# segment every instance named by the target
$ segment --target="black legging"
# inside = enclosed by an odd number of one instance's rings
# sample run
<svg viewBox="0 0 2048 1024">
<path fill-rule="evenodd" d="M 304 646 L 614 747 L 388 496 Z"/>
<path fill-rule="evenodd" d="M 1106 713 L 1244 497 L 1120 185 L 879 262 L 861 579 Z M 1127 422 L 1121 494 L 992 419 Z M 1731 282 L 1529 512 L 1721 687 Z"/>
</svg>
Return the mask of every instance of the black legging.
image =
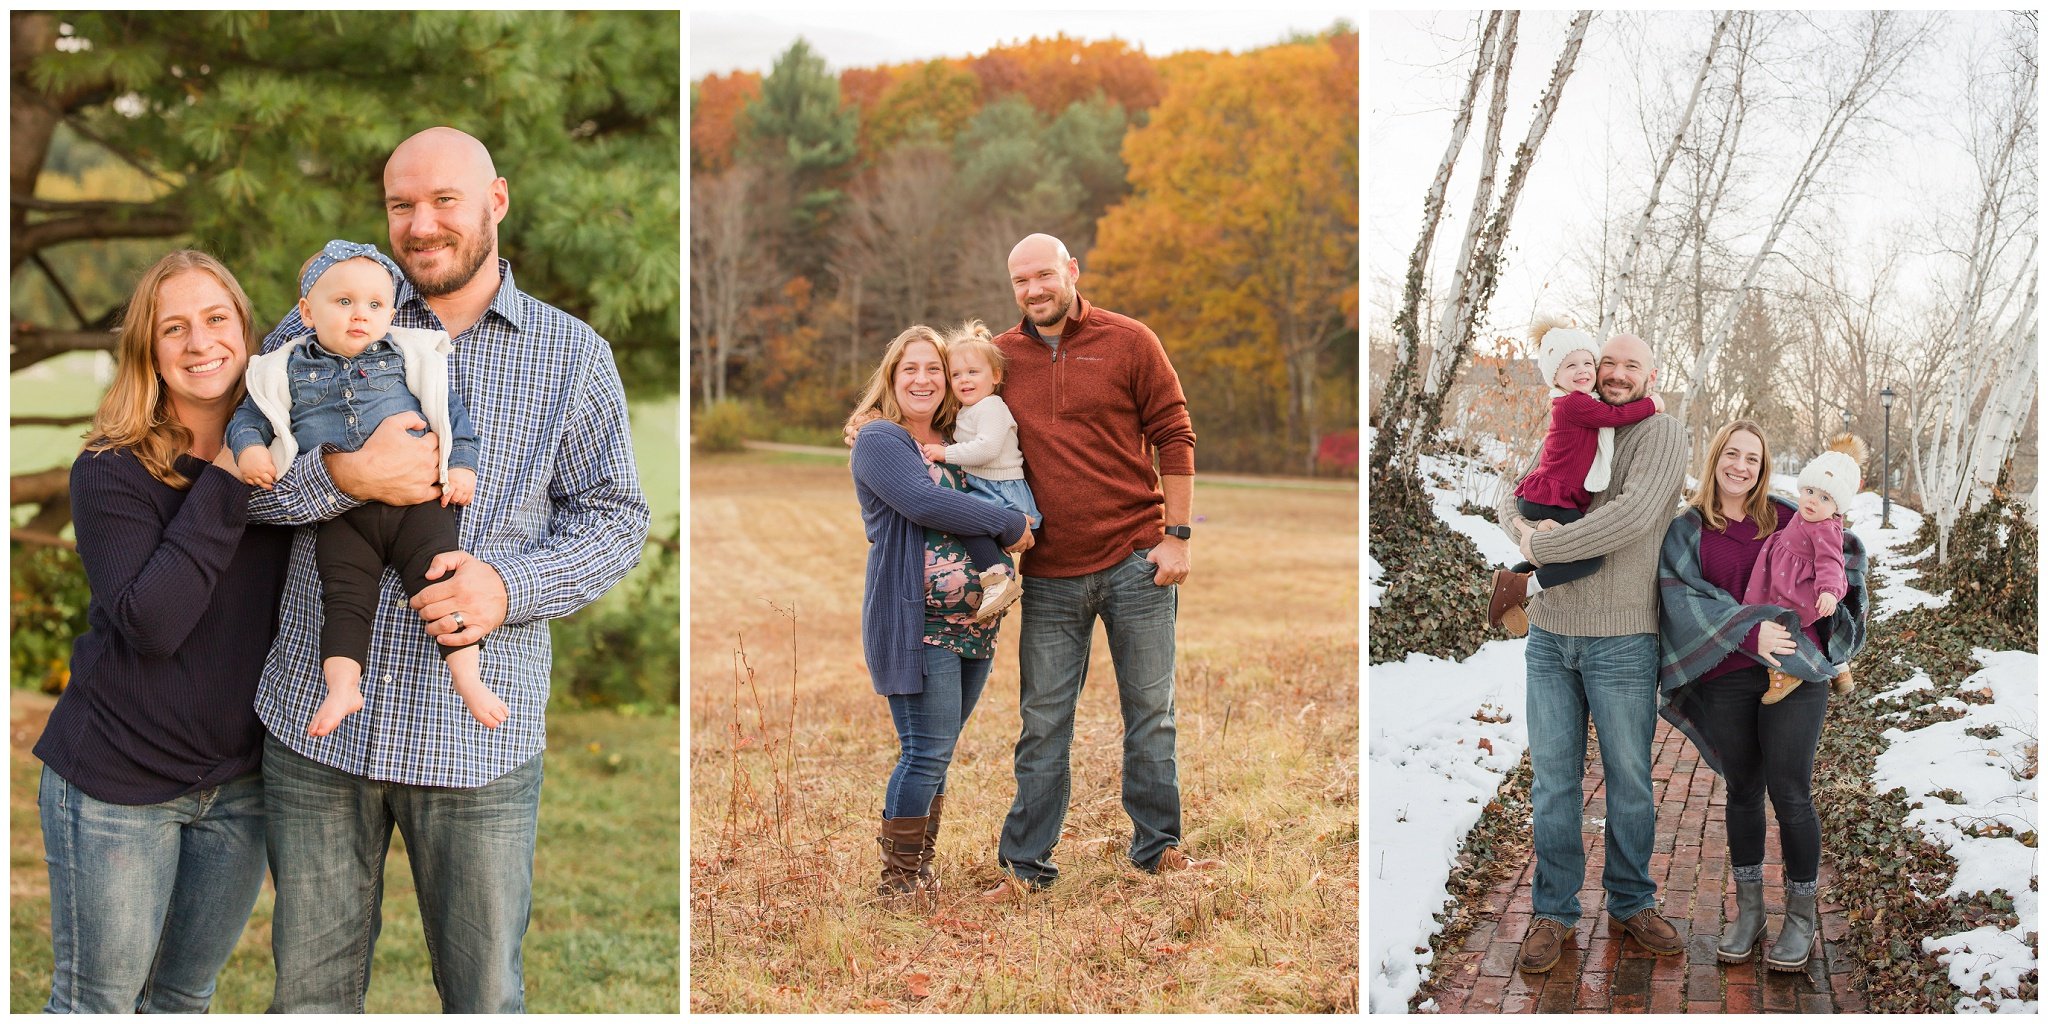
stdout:
<svg viewBox="0 0 2048 1024">
<path fill-rule="evenodd" d="M 1549 564 L 1539 567 L 1525 561 L 1516 564 L 1511 571 L 1524 572 L 1534 570 L 1537 580 L 1546 588 L 1581 579 L 1597 571 L 1604 561 L 1603 557 L 1596 556 L 1585 559 Z M 1532 526 L 1545 519 L 1553 520 L 1561 525 L 1578 522 L 1586 513 L 1575 508 L 1545 505 L 1517 498 L 1518 511 Z"/>
<path fill-rule="evenodd" d="M 1779 825 L 1785 880 L 1808 883 L 1818 877 L 1821 834 L 1811 798 L 1812 769 L 1829 693 L 1829 683 L 1805 681 L 1777 704 L 1764 706 L 1760 699 L 1769 686 L 1767 669 L 1758 665 L 1694 684 L 1699 692 L 1697 724 L 1720 753 L 1727 787 L 1726 826 L 1732 868 L 1762 864 L 1764 853 L 1764 799 L 1767 791 Z"/>
</svg>

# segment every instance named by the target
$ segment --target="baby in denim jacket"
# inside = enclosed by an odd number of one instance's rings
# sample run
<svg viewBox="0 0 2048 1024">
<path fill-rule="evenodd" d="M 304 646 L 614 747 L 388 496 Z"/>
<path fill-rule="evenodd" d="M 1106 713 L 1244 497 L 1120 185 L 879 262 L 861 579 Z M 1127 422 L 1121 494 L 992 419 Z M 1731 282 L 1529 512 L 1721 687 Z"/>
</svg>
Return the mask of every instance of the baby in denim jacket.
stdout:
<svg viewBox="0 0 2048 1024">
<path fill-rule="evenodd" d="M 449 338 L 445 332 L 391 327 L 401 269 L 373 246 L 335 239 L 306 264 L 301 273 L 300 319 L 315 331 L 251 359 L 245 378 L 249 393 L 230 422 L 226 438 L 243 481 L 268 489 L 302 450 L 316 454 L 324 444 L 354 452 L 389 415 L 417 414 L 441 440 L 441 499 L 403 508 L 368 502 L 319 525 L 315 556 L 323 589 L 322 672 L 328 693 L 307 727 L 309 736 L 325 736 L 365 704 L 360 689 L 384 565 L 395 568 L 409 597 L 429 585 L 425 573 L 436 555 L 459 549 L 456 506 L 468 504 L 474 495 L 479 446 L 476 432 L 448 373 Z M 510 710 L 482 681 L 480 644 L 439 645 L 457 693 L 475 719 L 487 729 L 504 723 Z"/>
</svg>

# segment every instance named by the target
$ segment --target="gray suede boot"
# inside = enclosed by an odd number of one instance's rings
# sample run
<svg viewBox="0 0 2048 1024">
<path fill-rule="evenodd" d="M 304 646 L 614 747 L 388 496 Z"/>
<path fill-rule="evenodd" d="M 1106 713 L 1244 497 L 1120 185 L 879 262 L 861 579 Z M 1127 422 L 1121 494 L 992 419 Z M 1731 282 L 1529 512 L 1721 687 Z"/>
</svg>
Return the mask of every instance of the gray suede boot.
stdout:
<svg viewBox="0 0 2048 1024">
<path fill-rule="evenodd" d="M 1774 971 L 1802 971 L 1811 959 L 1817 932 L 1816 894 L 1799 895 L 1788 890 L 1786 894 L 1786 910 L 1780 932 L 1772 942 L 1765 958 L 1765 965 Z"/>
<path fill-rule="evenodd" d="M 1765 918 L 1762 881 L 1744 881 L 1737 879 L 1737 915 L 1728 926 L 1717 949 L 1718 960 L 1724 963 L 1743 963 L 1750 960 L 1765 929 Z"/>
</svg>

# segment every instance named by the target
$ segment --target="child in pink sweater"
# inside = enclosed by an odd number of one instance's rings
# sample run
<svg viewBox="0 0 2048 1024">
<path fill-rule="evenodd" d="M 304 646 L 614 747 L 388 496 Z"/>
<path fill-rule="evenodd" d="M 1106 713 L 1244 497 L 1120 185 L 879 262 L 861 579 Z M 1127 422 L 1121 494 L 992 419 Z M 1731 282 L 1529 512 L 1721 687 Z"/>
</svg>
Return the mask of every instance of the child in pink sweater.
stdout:
<svg viewBox="0 0 2048 1024">
<path fill-rule="evenodd" d="M 1843 513 L 1860 488 L 1860 471 L 1854 458 L 1842 452 L 1829 450 L 1814 458 L 1798 477 L 1798 514 L 1764 542 L 1743 597 L 1744 604 L 1768 604 L 1786 607 L 1798 616 L 1802 630 L 1830 616 L 1848 593 L 1843 546 Z M 1770 670 L 1771 687 L 1762 696 L 1762 704 L 1774 704 L 1792 692 L 1803 680 L 1784 672 Z"/>
<path fill-rule="evenodd" d="M 1546 530 L 1584 517 L 1594 492 L 1605 490 L 1609 479 L 1614 428 L 1636 424 L 1664 410 L 1663 400 L 1655 394 L 1615 407 L 1595 396 L 1598 350 L 1590 334 L 1562 318 L 1546 318 L 1531 326 L 1531 339 L 1539 345 L 1538 368 L 1552 396 L 1549 425 L 1537 465 L 1515 489 L 1521 517 Z M 1518 636 L 1526 632 L 1526 619 L 1518 612 L 1523 600 L 1544 589 L 1584 578 L 1598 569 L 1604 559 L 1596 557 L 1535 567 L 1527 561 L 1496 572 L 1488 622 Z"/>
</svg>

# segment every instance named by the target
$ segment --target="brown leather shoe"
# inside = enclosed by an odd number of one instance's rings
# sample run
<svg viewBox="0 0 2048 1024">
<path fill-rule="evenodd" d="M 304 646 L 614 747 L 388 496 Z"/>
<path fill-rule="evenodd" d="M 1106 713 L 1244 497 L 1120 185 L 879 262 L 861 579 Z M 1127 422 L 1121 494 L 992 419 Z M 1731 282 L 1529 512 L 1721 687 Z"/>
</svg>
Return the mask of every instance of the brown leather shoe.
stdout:
<svg viewBox="0 0 2048 1024">
<path fill-rule="evenodd" d="M 1656 955 L 1672 955 L 1684 952 L 1685 946 L 1676 929 L 1658 914 L 1655 907 L 1649 907 L 1626 919 L 1611 916 L 1614 923 L 1621 928 L 1647 950 Z"/>
<path fill-rule="evenodd" d="M 1005 903 L 1020 902 L 1039 890 L 1012 876 L 1004 875 L 999 881 L 979 894 L 979 900 L 990 903 Z"/>
<path fill-rule="evenodd" d="M 1541 974 L 1551 970 L 1560 957 L 1562 952 L 1572 941 L 1572 932 L 1562 924 L 1549 918 L 1537 918 L 1532 923 L 1522 945 L 1518 965 L 1519 969 L 1524 973 Z"/>
<path fill-rule="evenodd" d="M 1177 845 L 1166 849 L 1151 869 L 1154 874 L 1176 871 L 1201 870 L 1210 870 L 1224 866 L 1222 861 L 1214 859 L 1199 859 L 1189 858 Z"/>
<path fill-rule="evenodd" d="M 1771 705 L 1783 700 L 1804 681 L 1800 678 L 1777 670 L 1771 670 L 1768 674 L 1771 685 L 1762 696 L 1761 703 L 1765 705 Z"/>
<path fill-rule="evenodd" d="M 1505 629 L 1512 637 L 1526 636 L 1528 624 L 1524 610 L 1529 573 L 1518 573 L 1505 569 L 1496 569 L 1493 575 L 1493 583 L 1488 612 L 1488 625 Z"/>
</svg>

